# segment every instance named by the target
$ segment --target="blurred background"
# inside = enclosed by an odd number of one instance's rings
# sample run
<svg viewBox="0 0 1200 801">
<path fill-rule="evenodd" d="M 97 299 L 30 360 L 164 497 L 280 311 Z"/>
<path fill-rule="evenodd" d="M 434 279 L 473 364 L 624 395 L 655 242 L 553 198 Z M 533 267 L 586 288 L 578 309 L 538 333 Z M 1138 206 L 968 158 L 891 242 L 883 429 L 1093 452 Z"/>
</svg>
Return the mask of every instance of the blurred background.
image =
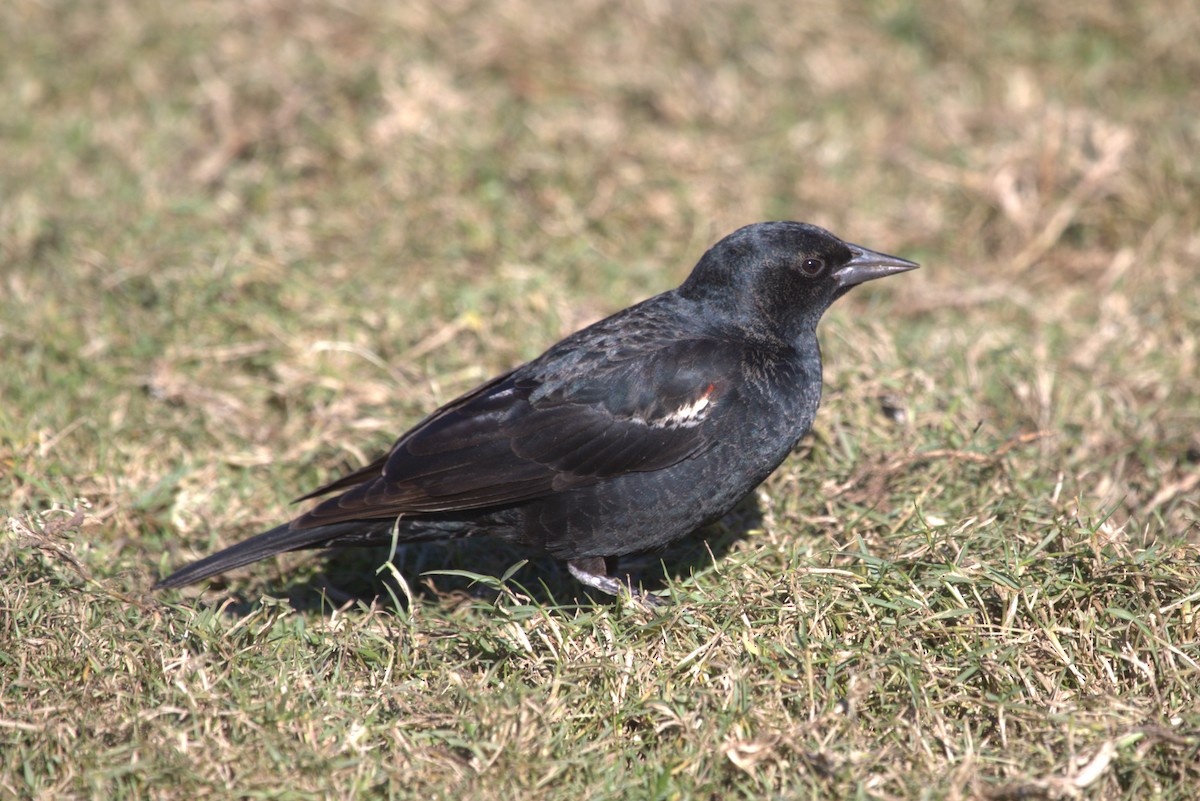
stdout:
<svg viewBox="0 0 1200 801">
<path fill-rule="evenodd" d="M 0 599 L 0 797 L 348 797 L 378 793 L 480 798 L 1193 798 L 1197 780 L 1196 582 L 1200 480 L 1200 6 L 1192 0 L 1049 2 L 612 1 L 8 0 L 0 5 Z M 707 247 L 742 224 L 779 218 L 816 222 L 850 241 L 921 262 L 922 270 L 855 290 L 823 319 L 826 395 L 812 435 L 737 515 L 668 574 L 677 606 L 651 620 L 610 601 L 548 610 L 521 593 L 570 601 L 580 588 L 549 563 L 520 570 L 506 591 L 425 570 L 452 567 L 500 577 L 523 555 L 485 545 L 470 551 L 410 549 L 398 559 L 419 601 L 331 611 L 337 588 L 374 575 L 377 559 L 291 555 L 225 576 L 202 596 L 150 593 L 152 581 L 187 560 L 280 522 L 291 498 L 368 460 L 431 409 L 592 321 L 680 282 Z"/>
<path fill-rule="evenodd" d="M 533 2 L 38 2 L 14 0 L 1 11 L 3 119 L 0 123 L 0 346 L 4 353 L 1 455 L 12 512 L 87 499 L 98 540 L 123 543 L 173 527 L 187 539 L 223 527 L 255 528 L 278 513 L 257 488 L 273 480 L 282 496 L 368 457 L 428 409 L 594 319 L 679 282 L 706 247 L 738 226 L 763 219 L 799 219 L 826 226 L 846 239 L 923 262 L 922 271 L 854 293 L 827 318 L 824 334 L 829 392 L 818 430 L 877 425 L 879 397 L 904 425 L 876 432 L 862 454 L 841 453 L 841 483 L 863 471 L 863 460 L 930 447 L 991 451 L 1027 434 L 1014 455 L 1027 482 L 1004 487 L 1047 500 L 1043 510 L 1101 518 L 1113 536 L 1196 536 L 1200 414 L 1197 374 L 1200 121 L 1200 14 L 1187 2 L 1052 4 L 761 3 L 583 2 L 546 8 Z"/>
</svg>

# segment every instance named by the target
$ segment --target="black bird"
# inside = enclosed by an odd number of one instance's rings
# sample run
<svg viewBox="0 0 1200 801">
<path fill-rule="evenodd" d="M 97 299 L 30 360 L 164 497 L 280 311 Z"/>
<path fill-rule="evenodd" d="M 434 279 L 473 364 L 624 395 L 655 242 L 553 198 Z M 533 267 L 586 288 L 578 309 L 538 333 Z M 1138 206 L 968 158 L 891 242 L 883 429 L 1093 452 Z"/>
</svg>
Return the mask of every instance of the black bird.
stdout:
<svg viewBox="0 0 1200 801">
<path fill-rule="evenodd" d="M 566 562 L 573 577 L 610 595 L 633 590 L 607 572 L 607 559 L 659 548 L 724 515 L 778 466 L 812 425 L 821 397 L 822 367 L 816 328 L 824 310 L 856 284 L 916 268 L 915 263 L 847 243 L 817 226 L 794 222 L 767 222 L 741 228 L 707 251 L 681 286 L 625 309 L 563 339 L 534 360 L 498 376 L 433 412 L 397 440 L 386 455 L 298 500 L 334 494 L 297 518 L 189 565 L 160 581 L 157 587 L 180 587 L 287 550 L 389 544 L 395 527 L 400 542 L 487 535 L 539 549 Z"/>
</svg>

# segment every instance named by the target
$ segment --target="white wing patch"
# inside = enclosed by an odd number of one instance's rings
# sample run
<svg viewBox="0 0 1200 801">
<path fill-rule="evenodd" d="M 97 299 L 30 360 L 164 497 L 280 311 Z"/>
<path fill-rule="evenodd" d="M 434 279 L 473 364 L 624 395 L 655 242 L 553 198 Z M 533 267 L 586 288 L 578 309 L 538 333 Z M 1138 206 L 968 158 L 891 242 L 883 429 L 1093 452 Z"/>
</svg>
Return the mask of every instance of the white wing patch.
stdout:
<svg viewBox="0 0 1200 801">
<path fill-rule="evenodd" d="M 714 385 L 710 384 L 702 395 L 696 400 L 679 408 L 662 418 L 649 421 L 651 427 L 660 428 L 694 427 L 706 418 L 715 402 L 710 397 L 714 390 Z"/>
</svg>

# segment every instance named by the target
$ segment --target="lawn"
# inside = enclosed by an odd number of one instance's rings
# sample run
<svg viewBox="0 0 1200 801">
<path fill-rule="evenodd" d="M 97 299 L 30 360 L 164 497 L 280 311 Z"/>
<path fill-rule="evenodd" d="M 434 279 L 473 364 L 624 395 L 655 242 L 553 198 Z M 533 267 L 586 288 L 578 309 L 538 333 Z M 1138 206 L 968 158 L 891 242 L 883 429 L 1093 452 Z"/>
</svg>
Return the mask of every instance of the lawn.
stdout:
<svg viewBox="0 0 1200 801">
<path fill-rule="evenodd" d="M 845 799 L 1195 799 L 1200 785 L 1200 36 L 1200 6 L 1184 0 L 1088 3 L 583 2 L 553 6 L 522 0 L 388 3 L 8 0 L 0 9 L 0 587 L 0 798 Z M 587 593 L 549 559 L 480 541 L 353 553 L 284 555 L 180 593 L 150 589 L 169 570 L 293 515 L 289 500 L 368 460 L 432 408 L 604 315 L 679 283 L 708 245 L 743 224 L 766 219 L 809 220 L 855 242 L 921 262 L 922 270 L 855 289 L 822 322 L 826 396 L 813 431 L 783 466 L 728 519 L 670 550 L 630 561 L 640 580 L 674 599 L 661 613 Z"/>
</svg>

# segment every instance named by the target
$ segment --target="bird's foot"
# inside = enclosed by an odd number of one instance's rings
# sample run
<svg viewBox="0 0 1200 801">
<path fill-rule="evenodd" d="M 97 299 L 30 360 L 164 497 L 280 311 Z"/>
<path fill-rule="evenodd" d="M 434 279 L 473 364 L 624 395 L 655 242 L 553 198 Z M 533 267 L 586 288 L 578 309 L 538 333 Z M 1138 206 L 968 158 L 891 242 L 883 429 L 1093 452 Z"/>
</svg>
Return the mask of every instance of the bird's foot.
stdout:
<svg viewBox="0 0 1200 801">
<path fill-rule="evenodd" d="M 630 583 L 608 574 L 606 560 L 602 557 L 588 557 L 582 559 L 570 560 L 567 564 L 569 572 L 582 584 L 614 596 L 628 596 L 647 609 L 657 609 L 669 605 L 666 600 L 634 587 Z"/>
</svg>

